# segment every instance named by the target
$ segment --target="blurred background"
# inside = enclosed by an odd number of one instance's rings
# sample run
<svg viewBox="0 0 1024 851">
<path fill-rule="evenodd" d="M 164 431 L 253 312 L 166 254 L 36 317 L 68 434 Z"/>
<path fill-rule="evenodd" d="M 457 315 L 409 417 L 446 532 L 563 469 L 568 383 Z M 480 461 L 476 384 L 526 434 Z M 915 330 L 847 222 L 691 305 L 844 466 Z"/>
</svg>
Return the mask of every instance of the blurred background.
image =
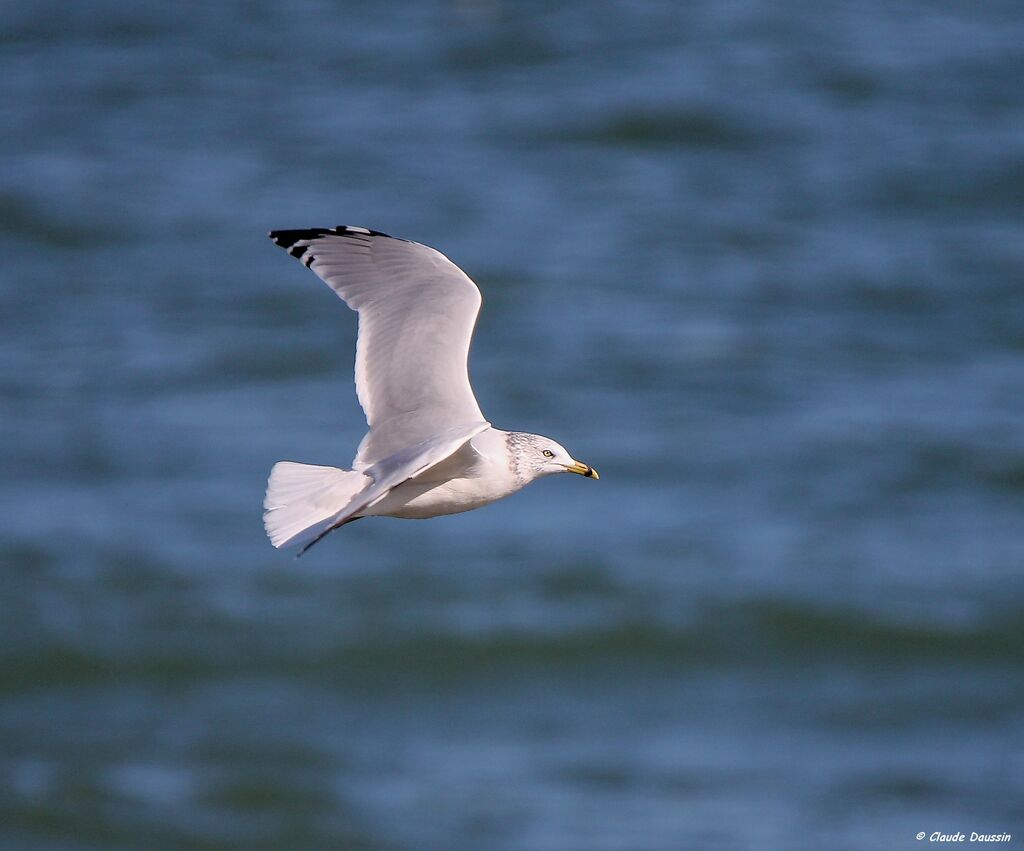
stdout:
<svg viewBox="0 0 1024 851">
<path fill-rule="evenodd" d="M 559 851 L 915 848 L 917 831 L 1024 833 L 1024 18 L 1019 3 L 583 2 L 266 3 L 24 2 L 5 5 L 0 143 L 1 363 L 0 847 L 7 849 L 435 849 Z M 269 547 L 260 520 L 266 473 L 279 458 L 347 466 L 365 427 L 351 380 L 356 319 L 320 281 L 265 239 L 269 228 L 363 225 L 438 246 L 479 283 L 485 296 L 471 368 L 483 409 L 495 426 L 548 433 L 601 471 L 602 481 L 550 479 L 485 510 L 424 523 L 376 520 L 343 529 L 298 561 Z"/>
</svg>

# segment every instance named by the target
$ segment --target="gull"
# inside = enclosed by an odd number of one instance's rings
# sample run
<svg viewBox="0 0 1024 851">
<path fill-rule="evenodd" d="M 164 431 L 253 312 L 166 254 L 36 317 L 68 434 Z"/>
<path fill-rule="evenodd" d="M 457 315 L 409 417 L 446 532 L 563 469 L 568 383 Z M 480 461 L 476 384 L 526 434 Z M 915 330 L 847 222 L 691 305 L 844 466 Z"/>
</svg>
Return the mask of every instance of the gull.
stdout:
<svg viewBox="0 0 1024 851">
<path fill-rule="evenodd" d="M 356 392 L 369 426 L 349 469 L 280 460 L 271 470 L 264 502 L 264 527 L 274 547 L 300 546 L 299 556 L 335 529 L 357 519 L 372 516 L 421 519 L 473 510 L 510 495 L 540 477 L 567 472 L 598 480 L 597 470 L 577 460 L 555 440 L 536 434 L 495 429 L 483 416 L 468 377 L 468 351 L 482 299 L 477 285 L 443 254 L 430 247 L 358 226 L 270 231 L 269 237 L 322 279 L 358 316 L 355 373 Z"/>
</svg>

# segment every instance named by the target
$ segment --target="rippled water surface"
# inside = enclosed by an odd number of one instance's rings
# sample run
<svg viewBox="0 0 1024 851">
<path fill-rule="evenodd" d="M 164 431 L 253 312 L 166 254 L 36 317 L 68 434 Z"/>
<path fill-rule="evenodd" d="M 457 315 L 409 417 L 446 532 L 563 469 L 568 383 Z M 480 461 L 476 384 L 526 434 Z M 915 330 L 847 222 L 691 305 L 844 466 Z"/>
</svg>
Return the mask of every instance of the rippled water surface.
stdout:
<svg viewBox="0 0 1024 851">
<path fill-rule="evenodd" d="M 1020 4 L 750 3 L 222 3 L 199 6 L 88 1 L 14 4 L 2 32 L 0 175 L 1 402 L 0 847 L 14 849 L 404 849 L 566 851 L 915 848 L 917 831 L 1024 833 L 1024 45 Z M 497 426 L 548 433 L 601 471 L 601 481 L 550 479 L 483 511 L 423 523 L 375 520 L 344 528 L 298 562 L 266 543 L 259 514 L 266 473 L 278 458 L 347 465 L 364 427 L 351 382 L 355 321 L 327 288 L 264 238 L 268 228 L 360 224 L 438 246 L 480 283 L 485 299 L 471 366 L 484 411 Z"/>
</svg>

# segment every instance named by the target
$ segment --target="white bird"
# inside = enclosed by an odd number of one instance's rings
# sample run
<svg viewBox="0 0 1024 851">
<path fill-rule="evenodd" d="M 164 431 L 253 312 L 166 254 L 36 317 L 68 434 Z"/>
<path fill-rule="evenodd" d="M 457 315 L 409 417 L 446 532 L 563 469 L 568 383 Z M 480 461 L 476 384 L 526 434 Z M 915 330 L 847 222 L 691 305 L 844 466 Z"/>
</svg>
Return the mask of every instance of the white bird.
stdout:
<svg viewBox="0 0 1024 851">
<path fill-rule="evenodd" d="M 342 227 L 271 231 L 269 237 L 323 279 L 359 316 L 355 368 L 356 391 L 370 429 L 359 445 L 351 470 L 281 461 L 271 469 L 264 505 L 264 526 L 274 547 L 301 545 L 300 555 L 332 531 L 353 520 L 369 516 L 424 518 L 469 511 L 510 495 L 541 476 L 569 472 L 597 480 L 597 470 L 573 458 L 561 444 L 540 435 L 498 430 L 484 419 L 468 377 L 468 351 L 482 296 L 475 283 L 443 254 L 427 246 L 359 227 Z"/>
</svg>

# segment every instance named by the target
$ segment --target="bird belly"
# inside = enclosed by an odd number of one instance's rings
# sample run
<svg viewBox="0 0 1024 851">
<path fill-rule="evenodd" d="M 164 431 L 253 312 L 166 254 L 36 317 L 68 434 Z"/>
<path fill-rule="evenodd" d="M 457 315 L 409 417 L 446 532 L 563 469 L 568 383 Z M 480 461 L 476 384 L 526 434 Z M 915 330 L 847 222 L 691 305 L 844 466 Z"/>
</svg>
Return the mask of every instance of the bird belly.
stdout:
<svg viewBox="0 0 1024 851">
<path fill-rule="evenodd" d="M 437 516 L 459 513 L 481 507 L 508 495 L 508 491 L 497 491 L 479 478 L 462 478 L 441 482 L 419 482 L 414 479 L 406 482 L 393 489 L 378 503 L 370 507 L 364 514 L 368 516 L 387 516 L 409 519 L 424 519 Z"/>
</svg>

